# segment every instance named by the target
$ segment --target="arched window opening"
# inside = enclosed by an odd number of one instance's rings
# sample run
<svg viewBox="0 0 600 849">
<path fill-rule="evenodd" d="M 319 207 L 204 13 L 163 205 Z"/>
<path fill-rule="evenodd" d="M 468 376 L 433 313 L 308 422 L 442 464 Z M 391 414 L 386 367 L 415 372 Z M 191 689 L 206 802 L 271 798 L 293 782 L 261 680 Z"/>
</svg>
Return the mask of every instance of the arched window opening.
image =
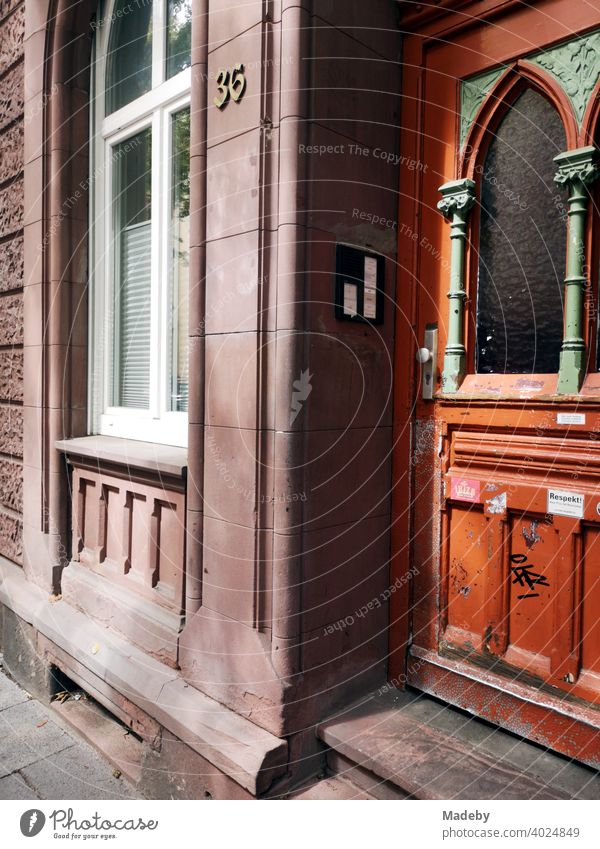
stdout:
<svg viewBox="0 0 600 849">
<path fill-rule="evenodd" d="M 477 167 L 481 184 L 481 207 L 476 322 L 476 371 L 480 373 L 558 373 L 563 330 L 563 287 L 566 258 L 566 197 L 554 182 L 556 166 L 552 159 L 566 148 L 565 130 L 558 113 L 546 98 L 533 89 L 526 89 L 507 112 L 491 140 L 484 163 Z"/>
<path fill-rule="evenodd" d="M 178 445 L 186 445 L 188 390 L 189 197 L 190 118 L 191 0 L 141 0 L 137 3 L 115 0 L 96 32 L 94 75 L 95 126 L 93 136 L 93 228 L 92 275 L 93 285 L 94 363 L 91 377 L 95 431 L 104 434 Z"/>
</svg>

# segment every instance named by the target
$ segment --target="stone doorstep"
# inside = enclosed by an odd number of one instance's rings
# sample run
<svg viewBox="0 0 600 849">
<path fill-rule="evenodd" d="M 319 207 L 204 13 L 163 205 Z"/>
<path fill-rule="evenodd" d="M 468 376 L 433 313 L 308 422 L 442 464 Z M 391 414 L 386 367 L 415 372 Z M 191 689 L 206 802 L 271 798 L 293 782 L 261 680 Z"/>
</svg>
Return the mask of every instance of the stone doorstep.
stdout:
<svg viewBox="0 0 600 849">
<path fill-rule="evenodd" d="M 178 672 L 144 653 L 113 632 L 101 626 L 63 601 L 50 602 L 48 594 L 25 578 L 22 569 L 0 557 L 0 601 L 57 647 L 87 669 L 94 676 L 151 717 L 219 770 L 255 796 L 263 794 L 275 780 L 287 772 L 288 744 L 187 684 Z"/>
<path fill-rule="evenodd" d="M 411 798 L 444 800 L 459 799 L 600 799 L 600 775 L 596 771 L 465 714 L 423 694 L 394 690 L 369 696 L 318 726 L 318 737 L 330 747 L 328 758 L 329 768 L 336 776 L 351 782 L 372 796 L 387 799 L 390 786 L 394 785 Z"/>
</svg>

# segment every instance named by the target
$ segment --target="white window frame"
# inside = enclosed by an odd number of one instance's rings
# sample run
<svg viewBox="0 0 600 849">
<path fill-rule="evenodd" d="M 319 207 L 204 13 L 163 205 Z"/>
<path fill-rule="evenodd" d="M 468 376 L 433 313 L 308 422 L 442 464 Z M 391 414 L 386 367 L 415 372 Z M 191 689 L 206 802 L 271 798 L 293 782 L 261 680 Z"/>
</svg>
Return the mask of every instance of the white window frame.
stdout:
<svg viewBox="0 0 600 849">
<path fill-rule="evenodd" d="M 170 279 L 171 156 L 172 116 L 190 105 L 191 67 L 166 80 L 166 16 L 167 0 L 153 0 L 152 33 L 153 47 L 152 90 L 105 117 L 106 57 L 110 35 L 110 25 L 115 0 L 109 0 L 103 20 L 95 32 L 92 81 L 90 174 L 90 320 L 89 429 L 92 433 L 186 447 L 188 438 L 188 413 L 170 411 Z M 151 204 L 152 236 L 150 402 L 147 410 L 111 406 L 112 383 L 111 360 L 114 335 L 110 317 L 114 294 L 113 177 L 112 148 L 146 128 L 152 127 L 152 189 Z"/>
</svg>

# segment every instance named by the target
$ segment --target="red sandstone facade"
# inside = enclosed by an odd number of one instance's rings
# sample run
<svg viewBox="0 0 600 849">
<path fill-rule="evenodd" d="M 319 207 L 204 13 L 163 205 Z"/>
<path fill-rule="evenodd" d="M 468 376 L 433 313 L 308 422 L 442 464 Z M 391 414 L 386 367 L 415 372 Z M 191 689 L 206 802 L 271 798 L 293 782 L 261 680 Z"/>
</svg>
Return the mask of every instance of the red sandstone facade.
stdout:
<svg viewBox="0 0 600 849">
<path fill-rule="evenodd" d="M 56 668 L 84 689 L 140 736 L 144 751 L 138 778 L 143 792 L 154 796 L 244 798 L 280 793 L 322 770 L 325 747 L 314 730 L 324 719 L 392 679 L 403 688 L 411 630 L 410 587 L 434 603 L 448 514 L 441 482 L 450 467 L 448 435 L 461 421 L 443 412 L 447 398 L 424 406 L 414 355 L 429 321 L 439 322 L 440 373 L 445 341 L 447 274 L 421 237 L 449 258 L 448 229 L 435 209 L 438 185 L 455 177 L 452 154 L 435 149 L 425 158 L 419 139 L 431 132 L 421 71 L 427 49 L 463 25 L 453 10 L 469 3 L 443 3 L 429 14 L 393 1 L 292 3 L 287 0 L 193 0 L 191 87 L 189 398 L 187 449 L 102 436 L 90 430 L 89 219 L 90 60 L 97 9 L 93 0 L 0 0 L 0 593 L 6 666 L 35 692 L 50 695 Z M 334 315 L 333 286 L 337 244 L 350 244 L 385 258 L 383 322 L 376 325 L 342 322 Z M 218 72 L 243 62 L 248 85 L 242 100 L 221 111 L 212 104 Z M 437 683 L 424 662 L 407 673 L 410 683 L 482 714 Z M 432 661 L 434 610 L 416 608 L 417 639 L 429 635 L 414 657 Z M 452 105 L 452 130 L 445 126 L 441 99 L 430 107 L 452 146 L 458 105 Z M 308 370 L 312 385 L 296 416 L 298 381 Z M 579 724 L 594 729 L 594 710 L 587 705 Z M 528 403 L 554 410 L 555 398 L 545 397 Z M 452 73 L 449 59 L 426 78 Z M 590 12 L 577 31 L 600 25 Z M 561 39 L 554 31 L 539 36 L 540 45 Z M 583 759 L 596 766 L 599 758 L 592 745 Z M 402 31 L 411 54 L 401 66 Z M 525 51 L 511 43 L 502 62 Z M 496 427 L 509 430 L 511 411 Z M 491 426 L 485 417 L 473 424 L 476 430 Z"/>
</svg>

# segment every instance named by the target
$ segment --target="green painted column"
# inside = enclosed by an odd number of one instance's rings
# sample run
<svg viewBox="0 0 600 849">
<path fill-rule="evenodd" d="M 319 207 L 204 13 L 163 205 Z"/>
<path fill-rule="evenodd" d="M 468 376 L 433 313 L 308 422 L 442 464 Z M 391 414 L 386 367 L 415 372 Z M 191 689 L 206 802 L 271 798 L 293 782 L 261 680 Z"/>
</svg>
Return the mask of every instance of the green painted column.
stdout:
<svg viewBox="0 0 600 849">
<path fill-rule="evenodd" d="M 466 372 L 466 351 L 464 343 L 464 303 L 466 298 L 465 281 L 465 262 L 468 216 L 475 202 L 475 182 L 468 179 L 464 179 L 449 182 L 441 186 L 439 190 L 443 197 L 438 203 L 438 208 L 451 223 L 450 237 L 452 246 L 451 255 L 450 288 L 448 294 L 449 304 L 448 336 L 445 351 L 442 379 L 442 392 L 453 393 L 458 391 Z"/>
<path fill-rule="evenodd" d="M 586 348 L 583 336 L 584 324 L 584 298 L 586 282 L 585 227 L 588 202 L 588 186 L 598 177 L 597 152 L 595 147 L 589 146 L 560 154 L 553 159 L 558 166 L 555 182 L 568 188 L 568 234 L 567 275 L 565 279 L 565 320 L 563 341 L 561 350 L 557 393 L 562 394 L 577 394 L 581 388 L 585 375 Z"/>
</svg>

